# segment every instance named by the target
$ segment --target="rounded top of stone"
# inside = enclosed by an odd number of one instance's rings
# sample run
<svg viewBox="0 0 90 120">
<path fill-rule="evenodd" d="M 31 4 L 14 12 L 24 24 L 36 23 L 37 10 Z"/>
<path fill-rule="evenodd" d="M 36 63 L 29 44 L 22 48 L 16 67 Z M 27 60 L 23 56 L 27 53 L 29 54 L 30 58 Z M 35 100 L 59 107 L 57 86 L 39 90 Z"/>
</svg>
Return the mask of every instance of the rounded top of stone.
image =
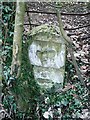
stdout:
<svg viewBox="0 0 90 120">
<path fill-rule="evenodd" d="M 35 40 L 38 41 L 46 42 L 50 41 L 56 43 L 61 43 L 59 44 L 63 43 L 61 44 L 65 43 L 63 36 L 61 34 L 59 27 L 54 25 L 42 24 L 44 25 L 42 25 L 35 27 L 29 32 L 27 34 L 28 39 L 31 39 L 35 41 Z"/>
<path fill-rule="evenodd" d="M 45 25 L 41 25 L 34 28 L 29 32 L 28 31 L 27 36 L 31 36 L 38 35 L 40 33 L 49 33 L 50 35 L 59 36 L 57 37 L 61 36 L 61 31 L 60 33 L 59 27 L 58 27 L 54 25 L 53 25 L 43 24 Z"/>
</svg>

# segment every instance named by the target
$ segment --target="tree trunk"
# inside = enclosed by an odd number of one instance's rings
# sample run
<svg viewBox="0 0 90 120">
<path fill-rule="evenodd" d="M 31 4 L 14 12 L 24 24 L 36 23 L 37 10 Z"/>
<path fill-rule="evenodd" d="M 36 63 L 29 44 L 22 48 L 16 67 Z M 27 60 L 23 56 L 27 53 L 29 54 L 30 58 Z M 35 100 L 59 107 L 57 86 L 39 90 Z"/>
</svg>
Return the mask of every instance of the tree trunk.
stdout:
<svg viewBox="0 0 90 120">
<path fill-rule="evenodd" d="M 24 21 L 25 7 L 25 2 L 19 2 L 19 0 L 17 0 L 16 12 L 15 21 L 14 37 L 13 40 L 13 55 L 11 69 L 11 74 L 15 76 L 17 79 L 20 75 L 20 73 L 21 61 L 22 47 L 22 41 L 23 27 Z"/>
</svg>

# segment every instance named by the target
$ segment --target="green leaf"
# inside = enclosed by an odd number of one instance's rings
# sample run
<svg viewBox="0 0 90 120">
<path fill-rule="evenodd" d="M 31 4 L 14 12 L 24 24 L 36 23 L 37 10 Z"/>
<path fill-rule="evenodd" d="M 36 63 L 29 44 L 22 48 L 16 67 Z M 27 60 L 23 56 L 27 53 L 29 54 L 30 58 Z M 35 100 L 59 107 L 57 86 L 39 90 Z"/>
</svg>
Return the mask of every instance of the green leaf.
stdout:
<svg viewBox="0 0 90 120">
<path fill-rule="evenodd" d="M 78 99 L 74 99 L 75 103 L 75 105 L 78 105 L 76 106 L 80 105 L 80 101 Z"/>
<path fill-rule="evenodd" d="M 65 106 L 67 106 L 68 102 L 67 100 L 62 100 L 61 103 Z"/>
</svg>

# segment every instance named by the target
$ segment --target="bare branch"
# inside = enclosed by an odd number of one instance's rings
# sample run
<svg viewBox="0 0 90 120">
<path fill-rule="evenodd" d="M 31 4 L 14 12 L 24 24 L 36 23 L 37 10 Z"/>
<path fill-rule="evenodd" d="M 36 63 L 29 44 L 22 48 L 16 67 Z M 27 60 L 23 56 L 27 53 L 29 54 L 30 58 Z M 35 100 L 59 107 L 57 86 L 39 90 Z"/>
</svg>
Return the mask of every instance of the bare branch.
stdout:
<svg viewBox="0 0 90 120">
<path fill-rule="evenodd" d="M 80 16 L 90 15 L 90 12 L 82 13 L 69 13 L 61 12 L 61 15 L 68 15 L 75 16 L 73 15 Z M 57 13 L 56 12 L 52 12 L 42 11 L 37 11 L 33 10 L 35 11 L 29 10 L 28 12 L 27 10 L 24 12 L 37 13 L 46 14 L 50 14 L 57 15 Z"/>
<path fill-rule="evenodd" d="M 60 13 L 57 9 L 57 14 L 59 25 L 60 30 L 63 37 L 66 43 L 66 44 L 68 47 L 69 52 L 70 52 L 73 63 L 74 66 L 76 70 L 76 72 L 78 76 L 78 77 L 83 85 L 85 86 L 83 87 L 86 87 L 83 77 L 81 75 L 81 71 L 80 71 L 74 56 L 73 51 L 73 46 L 71 41 L 69 37 L 68 37 L 63 29 L 63 27 Z M 67 43 L 68 43 L 68 44 L 67 45 Z"/>
</svg>

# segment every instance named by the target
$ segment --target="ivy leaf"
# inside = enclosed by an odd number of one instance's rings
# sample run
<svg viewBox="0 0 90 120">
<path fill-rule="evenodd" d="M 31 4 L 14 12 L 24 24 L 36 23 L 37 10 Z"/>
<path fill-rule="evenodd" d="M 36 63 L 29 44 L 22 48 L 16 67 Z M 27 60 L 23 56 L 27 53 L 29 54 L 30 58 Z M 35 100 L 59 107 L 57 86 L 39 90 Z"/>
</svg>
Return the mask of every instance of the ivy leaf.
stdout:
<svg viewBox="0 0 90 120">
<path fill-rule="evenodd" d="M 65 106 L 67 106 L 68 102 L 67 100 L 62 100 L 61 103 Z"/>
<path fill-rule="evenodd" d="M 76 106 L 80 105 L 80 101 L 78 99 L 74 99 L 75 103 Z"/>
</svg>

